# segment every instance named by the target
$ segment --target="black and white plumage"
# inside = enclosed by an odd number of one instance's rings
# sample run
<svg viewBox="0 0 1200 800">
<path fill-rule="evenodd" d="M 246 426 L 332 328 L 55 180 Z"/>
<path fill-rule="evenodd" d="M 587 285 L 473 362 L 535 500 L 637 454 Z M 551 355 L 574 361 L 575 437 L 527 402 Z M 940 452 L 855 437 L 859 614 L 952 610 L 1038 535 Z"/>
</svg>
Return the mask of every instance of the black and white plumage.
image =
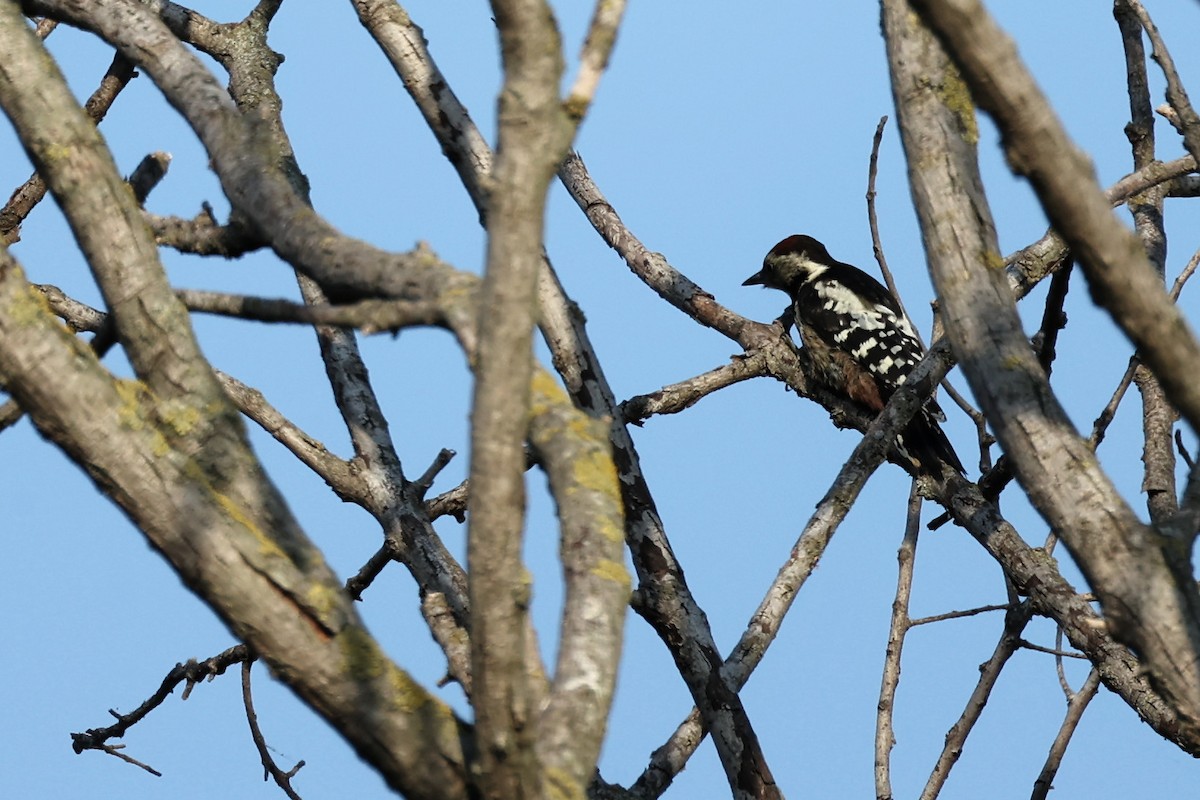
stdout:
<svg viewBox="0 0 1200 800">
<path fill-rule="evenodd" d="M 760 285 L 786 292 L 791 299 L 793 314 L 803 342 L 810 355 L 818 379 L 837 394 L 842 394 L 873 413 L 878 413 L 924 355 L 924 350 L 894 296 L 874 278 L 854 266 L 835 260 L 818 240 L 806 235 L 792 235 L 777 244 L 765 257 L 762 269 L 745 281 L 743 285 Z M 941 460 L 963 473 L 963 467 L 938 423 L 946 417 L 933 399 L 929 399 L 897 439 L 897 447 L 920 471 L 935 472 L 930 460 Z"/>
</svg>

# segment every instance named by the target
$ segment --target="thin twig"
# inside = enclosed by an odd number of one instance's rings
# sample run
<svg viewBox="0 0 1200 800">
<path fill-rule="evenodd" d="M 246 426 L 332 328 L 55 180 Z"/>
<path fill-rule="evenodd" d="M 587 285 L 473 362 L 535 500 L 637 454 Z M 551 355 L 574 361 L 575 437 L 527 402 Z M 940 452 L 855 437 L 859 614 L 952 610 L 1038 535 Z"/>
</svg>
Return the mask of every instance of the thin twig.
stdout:
<svg viewBox="0 0 1200 800">
<path fill-rule="evenodd" d="M 243 702 L 253 741 L 258 752 L 264 768 L 264 780 L 271 777 L 291 800 L 301 800 L 289 782 L 306 763 L 301 759 L 290 771 L 285 772 L 279 768 L 271 756 L 264 736 L 259 725 L 256 713 L 253 706 L 251 686 L 251 671 L 254 659 L 248 659 L 242 663 L 241 680 Z"/>
<path fill-rule="evenodd" d="M 1069 698 L 1067 711 L 1059 731 L 1052 744 L 1045 763 L 1034 785 L 1030 800 L 1045 800 L 1049 792 L 1053 788 L 1052 783 L 1060 765 L 1067 746 L 1086 708 L 1097 692 L 1100 685 L 1099 671 L 1093 668 L 1079 691 Z"/>
<path fill-rule="evenodd" d="M 1074 693 L 1071 687 L 1065 671 L 1065 664 L 1062 653 L 1063 634 L 1062 627 L 1057 627 L 1055 637 L 1055 650 L 1061 651 L 1055 655 L 1055 661 L 1056 671 L 1060 686 L 1068 702 Z"/>
<path fill-rule="evenodd" d="M 122 752 L 126 745 L 115 745 L 103 744 L 94 748 L 102 751 L 106 753 L 144 770 L 157 777 L 162 777 L 162 773 L 145 763 Z"/>
<path fill-rule="evenodd" d="M 869 162 L 867 191 L 866 196 L 868 220 L 874 255 L 888 289 L 900 305 L 902 314 L 907 318 L 911 319 L 905 308 L 886 259 L 881 240 L 876 209 L 876 182 L 878 167 L 878 157 L 885 126 L 889 117 L 885 115 L 880 118 L 874 135 Z"/>
<path fill-rule="evenodd" d="M 910 620 L 909 627 L 914 627 L 949 620 L 965 618 L 995 611 L 1008 611 L 1012 608 L 1011 604 L 999 604 L 987 605 L 960 611 L 952 611 Z"/>
<path fill-rule="evenodd" d="M 34 208 L 45 196 L 48 187 L 36 171 L 19 187 L 15 190 L 0 212 L 0 240 L 5 244 L 12 244 L 19 240 L 20 226 Z M 99 85 L 85 104 L 84 109 L 97 125 L 102 120 L 118 95 L 135 75 L 133 65 L 121 55 L 116 54 Z M 38 26 L 39 35 L 48 35 L 57 23 L 44 19 Z"/>
<path fill-rule="evenodd" d="M 1085 659 L 1088 657 L 1080 652 L 1068 651 L 1056 648 L 1051 648 L 1035 644 L 1026 640 L 1022 639 L 1019 644 L 1022 648 L 1057 656 L 1071 658 Z"/>
<path fill-rule="evenodd" d="M 307 433 L 276 409 L 260 391 L 223 372 L 215 370 L 217 377 L 223 389 L 240 411 L 286 448 L 302 462 L 324 479 L 341 499 L 350 499 L 358 494 L 357 486 L 361 483 L 348 462 L 332 453 L 318 440 Z"/>
<path fill-rule="evenodd" d="M 949 776 L 951 770 L 961 754 L 966 740 L 982 712 L 1003 668 L 1019 646 L 1021 634 L 1034 614 L 1030 600 L 1008 609 L 1003 630 L 992 655 L 980 668 L 979 680 L 960 717 L 947 732 L 943 749 L 920 796 L 921 800 L 932 800 L 937 797 Z"/>
<path fill-rule="evenodd" d="M 1069 289 L 1069 283 L 1073 267 L 1073 260 L 1069 260 L 1052 276 L 1044 307 L 1040 326 L 1032 341 L 1039 363 L 1048 376 L 1052 373 L 1053 365 L 1056 355 L 1056 346 L 1059 332 L 1067 325 L 1067 317 L 1064 310 L 1065 303 Z"/>
<path fill-rule="evenodd" d="M 402 300 L 364 300 L 345 305 L 323 304 L 302 304 L 284 300 L 189 289 L 181 289 L 176 292 L 190 311 L 207 313 L 265 322 L 301 323 L 359 329 L 368 334 L 384 331 L 395 331 L 412 326 L 435 326 L 443 323 L 443 315 L 435 300 L 412 301 Z"/>
<path fill-rule="evenodd" d="M 940 385 L 958 408 L 964 412 L 971 420 L 976 430 L 976 437 L 980 453 L 980 473 L 985 473 L 992 468 L 990 449 L 995 442 L 994 438 L 988 430 L 986 416 L 971 404 L 950 382 L 946 380 Z"/>
<path fill-rule="evenodd" d="M 169 153 L 157 151 L 146 156 L 142 160 L 126 180 L 132 189 L 139 205 L 144 205 L 149 195 L 165 176 L 169 168 L 171 157 Z"/>
<path fill-rule="evenodd" d="M 178 664 L 167 673 L 157 690 L 136 709 L 128 714 L 121 714 L 113 710 L 108 711 L 117 721 L 107 727 L 87 729 L 84 733 L 71 733 L 72 747 L 77 754 L 89 749 L 104 749 L 109 739 L 124 737 L 127 731 L 165 701 L 179 684 L 187 683 L 181 699 L 186 700 L 190 695 L 192 688 L 201 681 L 223 674 L 229 666 L 246 661 L 251 656 L 245 644 L 239 644 L 203 661 L 190 660 L 183 664 Z"/>
<path fill-rule="evenodd" d="M 922 500 L 915 480 L 911 486 L 907 509 L 905 533 L 897 554 L 898 576 L 882 676 L 876 723 L 874 768 L 876 796 L 879 800 L 889 799 L 893 796 L 890 775 L 890 753 L 896 742 L 893 723 L 895 698 L 901 674 L 901 657 L 905 638 L 912 625 L 909 613 L 916 551 L 920 527 L 920 514 Z"/>
<path fill-rule="evenodd" d="M 1184 462 L 1189 471 L 1194 469 L 1196 465 L 1196 461 L 1188 451 L 1184 444 L 1182 433 L 1182 429 L 1175 429 L 1175 442 L 1178 454 Z"/>
<path fill-rule="evenodd" d="M 395 537 L 385 536 L 384 543 L 380 547 L 359 570 L 356 574 L 347 579 L 345 587 L 348 594 L 354 601 L 361 601 L 363 592 L 370 586 L 388 564 L 399 559 L 402 547 Z"/>
<path fill-rule="evenodd" d="M 626 5 L 625 0 L 597 0 L 580 57 L 579 72 L 565 102 L 566 111 L 577 123 L 582 120 L 593 100 L 601 78 L 608 65 Z"/>
<path fill-rule="evenodd" d="M 1176 278 L 1169 293 L 1172 300 L 1177 302 L 1185 285 L 1200 265 L 1200 249 L 1198 249 L 1189 260 L 1185 267 Z"/>
<path fill-rule="evenodd" d="M 1135 355 L 1130 357 L 1127 367 L 1112 396 L 1093 424 L 1093 429 L 1088 439 L 1089 446 L 1095 451 L 1102 442 L 1119 406 L 1133 381 L 1136 369 L 1139 363 L 1138 359 Z"/>
<path fill-rule="evenodd" d="M 434 460 L 422 475 L 410 484 L 422 499 L 432 486 L 437 476 L 450 462 L 456 456 L 456 451 L 443 447 L 436 456 Z"/>
<path fill-rule="evenodd" d="M 1193 108 L 1177 71 L 1173 60 L 1156 26 L 1143 6 L 1138 0 L 1126 0 L 1136 13 L 1152 45 L 1152 56 L 1162 71 L 1167 85 L 1166 94 L 1168 100 L 1178 117 L 1182 132 L 1184 144 L 1189 153 L 1200 160 L 1200 117 Z"/>
</svg>

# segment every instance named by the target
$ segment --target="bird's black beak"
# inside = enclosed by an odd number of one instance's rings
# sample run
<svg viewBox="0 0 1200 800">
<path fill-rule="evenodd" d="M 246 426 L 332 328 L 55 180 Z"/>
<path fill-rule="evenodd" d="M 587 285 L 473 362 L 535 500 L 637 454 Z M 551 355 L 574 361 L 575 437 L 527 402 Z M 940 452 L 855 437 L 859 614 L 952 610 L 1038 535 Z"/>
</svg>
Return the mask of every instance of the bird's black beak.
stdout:
<svg viewBox="0 0 1200 800">
<path fill-rule="evenodd" d="M 751 276 L 743 282 L 742 286 L 761 285 L 765 285 L 766 281 L 764 271 L 760 269 L 760 271 Z"/>
</svg>

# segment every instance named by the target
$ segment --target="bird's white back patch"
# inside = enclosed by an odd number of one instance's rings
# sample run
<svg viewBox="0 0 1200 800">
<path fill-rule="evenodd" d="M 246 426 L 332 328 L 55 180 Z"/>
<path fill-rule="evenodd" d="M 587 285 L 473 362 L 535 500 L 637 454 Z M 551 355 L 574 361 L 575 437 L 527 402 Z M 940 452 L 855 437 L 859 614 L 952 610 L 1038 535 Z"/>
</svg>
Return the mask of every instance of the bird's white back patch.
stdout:
<svg viewBox="0 0 1200 800">
<path fill-rule="evenodd" d="M 849 316 L 853 321 L 854 325 L 864 330 L 877 330 L 883 328 L 898 328 L 902 333 L 915 340 L 916 336 L 907 318 L 898 315 L 885 305 L 879 304 L 870 304 L 838 282 L 819 280 L 812 282 L 817 295 L 823 300 L 823 309 L 839 314 Z"/>
</svg>

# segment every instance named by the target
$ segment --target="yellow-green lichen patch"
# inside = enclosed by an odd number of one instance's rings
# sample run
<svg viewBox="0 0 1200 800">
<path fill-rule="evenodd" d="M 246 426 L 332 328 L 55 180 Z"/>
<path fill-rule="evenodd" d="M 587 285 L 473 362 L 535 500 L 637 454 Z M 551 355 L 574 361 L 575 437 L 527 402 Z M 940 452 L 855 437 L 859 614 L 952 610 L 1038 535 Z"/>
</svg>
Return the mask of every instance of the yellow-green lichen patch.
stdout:
<svg viewBox="0 0 1200 800">
<path fill-rule="evenodd" d="M 1013 370 L 1020 369 L 1024 366 L 1025 362 L 1023 358 L 1019 355 L 1013 354 L 1003 358 L 1002 363 L 1003 368 Z"/>
<path fill-rule="evenodd" d="M 545 369 L 535 368 L 531 384 L 531 416 L 536 423 L 532 432 L 534 443 L 544 447 L 559 436 L 568 436 L 576 442 L 585 444 L 607 442 L 607 426 L 575 409 L 572 405 L 566 393 Z M 609 491 L 604 484 L 603 468 L 590 470 L 596 478 L 584 479 L 578 474 L 574 477 L 586 487 L 602 491 Z M 615 470 L 606 456 L 598 452 L 594 455 L 599 459 L 609 461 L 609 469 L 615 481 Z"/>
<path fill-rule="evenodd" d="M 345 671 L 352 680 L 362 683 L 372 683 L 385 677 L 391 692 L 391 701 L 396 710 L 406 714 L 434 712 L 450 721 L 454 718 L 449 708 L 434 698 L 406 672 L 394 664 L 385 654 L 371 635 L 360 626 L 348 626 L 337 636 L 337 644 L 342 655 Z"/>
<path fill-rule="evenodd" d="M 572 94 L 566 100 L 563 105 L 564 111 L 568 118 L 577 123 L 585 117 L 590 103 L 590 98 L 582 95 Z"/>
<path fill-rule="evenodd" d="M 474 276 L 456 274 L 444 282 L 437 299 L 439 305 L 444 311 L 465 304 L 473 307 L 480 281 Z M 437 262 L 436 258 L 431 257 L 430 267 L 436 266 Z"/>
<path fill-rule="evenodd" d="M 176 434 L 181 437 L 186 437 L 195 429 L 196 425 L 206 419 L 205 415 L 195 406 L 185 401 L 177 400 L 164 401 L 157 404 L 157 414 L 160 420 Z"/>
<path fill-rule="evenodd" d="M 587 796 L 584 787 L 572 776 L 570 772 L 560 767 L 547 767 L 544 772 L 544 787 L 547 797 L 553 800 L 582 800 Z"/>
<path fill-rule="evenodd" d="M 53 316 L 46 297 L 39 291 L 31 286 L 26 285 L 23 291 L 19 289 L 12 294 L 11 300 L 4 310 L 7 318 L 17 325 L 21 326 L 38 324 L 51 319 L 58 319 Z M 23 272 L 19 279 L 26 280 Z M 20 267 L 14 267 L 18 272 Z"/>
<path fill-rule="evenodd" d="M 55 141 L 46 145 L 41 148 L 41 158 L 48 164 L 68 160 L 73 156 L 74 144 Z"/>
<path fill-rule="evenodd" d="M 948 65 L 945 72 L 945 77 L 939 89 L 939 96 L 943 104 L 957 119 L 965 141 L 972 145 L 977 145 L 979 137 L 974 103 L 968 87 L 954 67 Z"/>
<path fill-rule="evenodd" d="M 580 488 L 605 494 L 616 500 L 619 496 L 616 468 L 611 458 L 606 452 L 598 449 L 592 449 L 573 460 L 572 479 Z"/>
<path fill-rule="evenodd" d="M 420 712 L 427 715 L 432 714 L 443 718 L 450 724 L 453 720 L 453 715 L 449 707 L 439 702 L 422 686 L 405 671 L 387 659 L 386 666 L 390 685 L 393 691 L 393 705 L 399 710 L 406 713 Z"/>
<path fill-rule="evenodd" d="M 312 613 L 328 627 L 332 628 L 331 617 L 336 616 L 340 618 L 341 614 L 335 613 L 340 611 L 345 596 L 340 585 L 330 585 L 324 582 L 318 581 L 311 584 L 305 593 L 304 598 L 305 605 Z"/>
<path fill-rule="evenodd" d="M 241 505 L 228 495 L 211 486 L 200 468 L 194 461 L 190 461 L 185 469 L 189 476 L 206 485 L 213 499 L 231 520 L 244 529 L 255 539 L 259 548 L 259 555 L 268 558 L 277 558 L 288 559 L 287 555 L 277 542 L 248 515 Z"/>
<path fill-rule="evenodd" d="M 386 673 L 389 661 L 380 649 L 377 643 L 370 634 L 360 627 L 351 625 L 345 628 L 337 637 L 337 643 L 342 656 L 346 672 L 354 681 L 371 681 L 381 677 Z"/>
<path fill-rule="evenodd" d="M 134 431 L 140 431 L 150 426 L 145 410 L 148 393 L 144 385 L 140 381 L 132 380 L 116 379 L 113 385 L 121 401 L 118 412 L 120 424 L 126 429 Z"/>
<path fill-rule="evenodd" d="M 565 392 L 550 375 L 546 370 L 539 367 L 534 369 L 531 387 L 531 413 L 536 416 L 546 413 L 551 408 L 568 402 Z"/>
<path fill-rule="evenodd" d="M 591 570 L 592 574 L 602 579 L 610 580 L 622 585 L 623 588 L 628 589 L 631 585 L 630 577 L 623 563 L 607 559 L 601 559 L 595 564 Z"/>
</svg>

